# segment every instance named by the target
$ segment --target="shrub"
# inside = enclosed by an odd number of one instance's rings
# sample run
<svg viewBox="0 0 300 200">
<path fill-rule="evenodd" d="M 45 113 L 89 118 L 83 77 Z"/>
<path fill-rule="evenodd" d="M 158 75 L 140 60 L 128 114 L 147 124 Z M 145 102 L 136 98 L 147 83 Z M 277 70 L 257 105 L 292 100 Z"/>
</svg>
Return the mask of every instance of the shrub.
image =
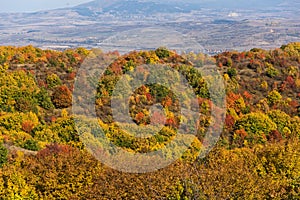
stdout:
<svg viewBox="0 0 300 200">
<path fill-rule="evenodd" d="M 59 118 L 56 120 L 56 122 L 51 125 L 50 130 L 51 130 L 53 135 L 55 136 L 57 135 L 62 143 L 64 143 L 75 142 L 75 143 L 79 142 L 79 137 L 75 128 L 75 123 L 73 119 L 74 118 L 67 116 L 69 117 L 65 117 Z"/>
<path fill-rule="evenodd" d="M 26 133 L 30 133 L 34 127 L 34 123 L 32 121 L 28 120 L 24 121 L 23 121 L 22 125 L 21 123 L 22 129 L 22 130 L 26 132 Z"/>
<path fill-rule="evenodd" d="M 156 48 L 155 52 L 157 56 L 161 59 L 162 58 L 166 58 L 170 56 L 170 52 L 167 48 L 163 47 L 161 47 L 157 49 Z"/>
<path fill-rule="evenodd" d="M 28 113 L 9 113 L 0 117 L 0 126 L 4 128 L 9 131 L 13 131 L 12 130 L 16 131 L 20 131 L 24 128 L 28 126 L 21 127 L 27 123 L 28 123 L 32 124 L 30 126 L 33 128 L 38 125 L 39 121 L 37 115 L 34 113 L 30 112 Z M 27 128 L 26 130 L 28 130 Z"/>
<path fill-rule="evenodd" d="M 237 74 L 237 70 L 234 68 L 230 68 L 232 67 L 228 68 L 227 73 L 228 74 L 230 78 L 235 77 Z"/>
<path fill-rule="evenodd" d="M 15 109 L 20 112 L 27 112 L 31 111 L 36 113 L 38 112 L 37 107 L 38 104 L 36 99 L 29 97 L 17 97 L 16 100 Z"/>
<path fill-rule="evenodd" d="M 267 98 L 267 102 L 268 100 L 269 105 L 274 105 L 274 104 L 279 102 L 282 98 L 281 94 L 276 90 L 272 90 L 274 91 L 269 92 Z"/>
<path fill-rule="evenodd" d="M 38 141 L 36 141 L 32 139 L 29 139 L 25 141 L 25 143 L 21 146 L 24 148 L 28 150 L 34 151 L 38 151 L 39 150 L 39 146 L 37 142 Z"/>
<path fill-rule="evenodd" d="M 53 105 L 50 97 L 46 89 L 44 88 L 43 87 L 37 95 L 38 102 L 39 106 L 40 106 L 45 109 L 48 110 L 55 107 L 53 106 L 55 105 Z"/>
<path fill-rule="evenodd" d="M 300 119 L 297 115 L 296 117 L 293 117 L 290 122 L 291 122 L 288 128 L 290 129 L 292 136 L 295 136 L 300 138 Z"/>
<path fill-rule="evenodd" d="M 0 144 L 0 167 L 2 167 L 7 161 L 8 150 L 2 145 L 4 144 Z"/>
<path fill-rule="evenodd" d="M 290 119 L 291 119 L 289 115 L 288 116 L 285 112 L 278 110 L 273 110 L 269 112 L 267 113 L 269 114 L 267 114 L 271 120 L 275 123 L 276 123 L 278 130 L 281 134 L 283 134 L 285 133 L 284 128 L 287 128 L 290 124 Z"/>
<path fill-rule="evenodd" d="M 278 75 L 279 74 L 278 70 L 271 65 L 270 64 L 267 68 L 266 73 L 266 75 L 270 77 L 271 78 L 272 78 Z"/>
<path fill-rule="evenodd" d="M 57 75 L 53 73 L 53 74 L 47 76 L 46 81 L 47 84 L 49 88 L 53 88 L 54 87 L 62 84 L 62 83 L 59 77 L 57 76 L 59 75 Z"/>
<path fill-rule="evenodd" d="M 72 102 L 72 94 L 70 90 L 69 90 L 67 86 L 64 85 L 62 86 L 55 87 L 51 98 L 53 103 L 56 108 L 67 108 L 71 106 Z"/>
<path fill-rule="evenodd" d="M 266 142 L 266 136 L 272 131 L 277 129 L 277 127 L 275 123 L 266 115 L 262 113 L 251 113 L 245 115 L 236 121 L 235 126 L 235 130 L 240 130 L 244 129 L 247 133 L 247 135 L 245 138 L 248 142 L 253 144 L 258 143 L 262 143 Z"/>
</svg>

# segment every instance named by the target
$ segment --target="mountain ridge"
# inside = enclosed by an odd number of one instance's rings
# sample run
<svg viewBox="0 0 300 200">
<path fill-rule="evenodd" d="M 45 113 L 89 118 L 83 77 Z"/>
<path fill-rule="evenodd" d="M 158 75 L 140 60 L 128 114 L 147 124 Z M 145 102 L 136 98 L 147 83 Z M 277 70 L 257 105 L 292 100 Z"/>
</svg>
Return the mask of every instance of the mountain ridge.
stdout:
<svg viewBox="0 0 300 200">
<path fill-rule="evenodd" d="M 217 0 L 205 0 L 200 2 L 198 1 L 167 1 L 149 0 L 151 1 L 145 0 L 127 0 L 123 1 L 117 0 L 110 1 L 104 0 L 94 0 L 74 7 L 75 9 L 82 8 L 88 8 L 98 10 L 108 11 L 110 9 L 114 9 L 119 5 L 123 5 L 122 7 L 127 4 L 132 4 L 129 6 L 133 6 L 133 4 L 146 5 L 151 5 L 149 4 L 160 6 L 167 6 L 175 8 L 182 8 L 176 11 L 188 11 L 197 10 L 202 8 L 215 9 L 261 9 L 275 7 L 287 1 L 282 0 L 267 1 L 251 0 L 247 1 L 241 0 L 225 0 L 221 1 Z"/>
</svg>

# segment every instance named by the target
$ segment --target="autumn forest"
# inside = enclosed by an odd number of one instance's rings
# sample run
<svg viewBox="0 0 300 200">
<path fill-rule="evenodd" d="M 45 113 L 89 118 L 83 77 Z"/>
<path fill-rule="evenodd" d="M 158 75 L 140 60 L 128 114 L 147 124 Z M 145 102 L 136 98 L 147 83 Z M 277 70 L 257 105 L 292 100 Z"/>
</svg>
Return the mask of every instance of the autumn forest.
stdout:
<svg viewBox="0 0 300 200">
<path fill-rule="evenodd" d="M 105 52 L 83 48 L 69 49 L 62 51 L 44 50 L 31 46 L 20 47 L 4 46 L 0 48 L 0 199 L 179 199 L 300 199 L 300 43 L 284 44 L 276 49 L 268 50 L 255 48 L 244 52 L 226 52 L 213 56 L 209 56 L 199 53 L 178 53 L 163 47 L 147 51 L 134 51 L 121 56 L 117 51 Z M 180 109 L 185 106 L 189 107 L 190 98 L 185 97 L 179 101 L 174 92 L 158 84 L 146 84 L 136 89 L 130 97 L 128 105 L 120 103 L 120 107 L 129 107 L 129 115 L 138 127 L 123 122 L 123 126 L 134 133 L 129 134 L 115 124 L 111 103 L 116 85 L 123 75 L 142 65 L 165 65 L 179 72 L 193 89 L 196 98 L 191 100 L 201 114 L 196 128 L 189 124 L 182 128 L 186 133 L 195 132 L 196 137 L 186 151 L 176 161 L 161 169 L 146 173 L 127 173 L 112 168 L 100 162 L 87 148 L 76 127 L 72 107 L 73 101 L 79 101 L 86 96 L 83 84 L 82 92 L 73 97 L 76 76 L 86 58 L 98 54 L 114 60 L 106 69 L 103 76 L 84 84 L 95 84 L 97 89 L 94 101 L 98 121 L 108 139 L 117 146 L 131 153 L 144 153 L 157 150 L 168 144 L 176 135 L 182 121 L 186 120 L 180 114 Z M 211 109 L 219 103 L 211 100 L 211 93 L 204 77 L 194 67 L 204 67 L 208 63 L 213 63 L 223 80 L 226 104 L 224 116 L 212 115 Z M 198 157 L 206 133 L 212 123 L 217 120 L 222 120 L 221 134 L 211 151 L 203 158 Z M 150 137 L 139 138 L 132 136 L 140 133 L 147 124 L 149 128 L 153 122 L 163 124 L 163 128 L 156 134 Z M 160 103 L 166 113 L 151 112 L 150 106 Z M 144 79 L 151 78 L 151 74 L 147 73 L 140 68 L 136 75 Z M 91 135 L 97 135 L 92 131 L 86 131 Z M 173 156 L 172 152 L 165 152 L 169 156 Z"/>
</svg>

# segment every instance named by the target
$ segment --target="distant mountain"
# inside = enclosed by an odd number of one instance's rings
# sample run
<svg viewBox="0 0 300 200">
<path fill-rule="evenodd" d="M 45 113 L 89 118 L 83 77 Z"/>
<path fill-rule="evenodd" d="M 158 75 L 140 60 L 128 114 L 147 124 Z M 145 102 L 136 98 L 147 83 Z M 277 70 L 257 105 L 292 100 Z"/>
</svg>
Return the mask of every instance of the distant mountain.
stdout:
<svg viewBox="0 0 300 200">
<path fill-rule="evenodd" d="M 94 15 L 106 13 L 117 14 L 131 14 L 129 15 L 141 14 L 146 15 L 160 13 L 166 13 L 189 12 L 193 10 L 201 8 L 196 3 L 174 2 L 166 2 L 153 0 L 153 1 L 126 0 L 114 0 L 110 1 L 104 0 L 96 0 L 74 7 L 74 8 L 79 14 L 84 15 Z"/>
<path fill-rule="evenodd" d="M 189 12 L 193 10 L 198 10 L 202 8 L 211 9 L 244 9 L 261 10 L 273 8 L 290 1 L 280 0 L 216 0 L 207 0 L 197 1 L 199 0 L 181 1 L 177 0 L 173 1 L 169 0 L 165 1 L 151 0 L 111 0 L 113 1 L 105 0 L 96 0 L 73 7 L 79 14 L 88 16 L 100 14 L 104 13 L 119 14 L 141 14 L 146 15 L 158 13 L 180 13 Z"/>
<path fill-rule="evenodd" d="M 243 9 L 260 10 L 267 9 L 278 6 L 281 3 L 285 2 L 285 0 L 203 0 L 198 2 L 203 6 L 201 7 L 207 8 L 214 9 L 212 8 L 221 9 Z"/>
</svg>

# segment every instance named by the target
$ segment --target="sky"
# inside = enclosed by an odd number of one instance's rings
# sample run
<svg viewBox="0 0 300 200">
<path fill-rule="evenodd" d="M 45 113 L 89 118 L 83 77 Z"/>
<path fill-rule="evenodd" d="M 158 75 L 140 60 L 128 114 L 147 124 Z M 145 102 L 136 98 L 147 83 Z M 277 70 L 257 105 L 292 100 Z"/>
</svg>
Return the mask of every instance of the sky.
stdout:
<svg viewBox="0 0 300 200">
<path fill-rule="evenodd" d="M 1 4 L 0 8 L 0 12 L 32 12 L 42 10 L 52 9 L 65 7 L 74 6 L 83 3 L 88 2 L 93 0 L 0 0 Z"/>
</svg>

